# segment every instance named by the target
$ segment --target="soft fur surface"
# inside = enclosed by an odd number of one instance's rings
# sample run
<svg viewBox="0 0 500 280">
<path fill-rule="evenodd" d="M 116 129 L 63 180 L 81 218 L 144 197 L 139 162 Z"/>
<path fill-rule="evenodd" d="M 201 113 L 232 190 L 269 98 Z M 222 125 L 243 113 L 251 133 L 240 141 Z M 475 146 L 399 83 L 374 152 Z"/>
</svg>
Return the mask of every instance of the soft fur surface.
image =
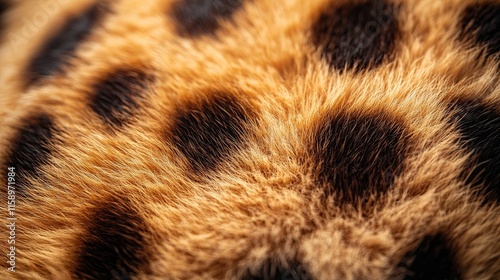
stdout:
<svg viewBox="0 0 500 280">
<path fill-rule="evenodd" d="M 0 279 L 500 279 L 500 79 L 500 2 L 463 0 L 167 0 L 161 1 L 111 0 L 2 1 L 0 60 L 0 154 L 2 197 L 7 197 L 8 167 L 15 167 L 15 272 L 8 271 L 9 233 L 7 226 L 0 233 L 4 255 Z M 7 199 L 2 200 L 2 217 L 7 221 Z"/>
</svg>

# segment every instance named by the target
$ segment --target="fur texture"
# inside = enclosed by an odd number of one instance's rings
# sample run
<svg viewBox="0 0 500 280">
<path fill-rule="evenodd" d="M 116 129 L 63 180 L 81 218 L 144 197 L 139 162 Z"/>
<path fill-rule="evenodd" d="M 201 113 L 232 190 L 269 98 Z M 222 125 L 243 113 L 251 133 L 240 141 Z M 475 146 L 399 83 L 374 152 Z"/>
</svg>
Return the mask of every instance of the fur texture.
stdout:
<svg viewBox="0 0 500 280">
<path fill-rule="evenodd" d="M 8 270 L 11 265 L 3 260 L 0 279 L 500 279 L 500 158 L 499 1 L 453 0 L 236 0 L 93 1 L 89 0 L 1 1 L 0 85 L 0 182 L 6 186 L 9 166 L 16 169 L 15 273 Z M 0 231 L 3 255 L 9 252 L 8 230 Z M 2 201 L 2 218 L 8 214 Z M 2 198 L 10 195 L 4 186 Z"/>
</svg>

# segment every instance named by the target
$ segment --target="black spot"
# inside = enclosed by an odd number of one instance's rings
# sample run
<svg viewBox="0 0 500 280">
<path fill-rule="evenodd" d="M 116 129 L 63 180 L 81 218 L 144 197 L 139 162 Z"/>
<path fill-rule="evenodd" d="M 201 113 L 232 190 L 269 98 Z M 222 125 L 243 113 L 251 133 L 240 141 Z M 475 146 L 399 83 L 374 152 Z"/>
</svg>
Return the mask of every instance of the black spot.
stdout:
<svg viewBox="0 0 500 280">
<path fill-rule="evenodd" d="M 213 34 L 219 26 L 220 21 L 223 20 L 230 19 L 231 17 L 242 5 L 243 0 L 179 0 L 173 4 L 172 11 L 172 16 L 175 21 L 177 31 L 180 35 L 185 36 L 213 35 Z"/>
<path fill-rule="evenodd" d="M 406 269 L 406 275 L 404 279 L 409 280 L 417 279 L 426 280 L 453 280 L 461 278 L 458 269 L 453 252 L 446 239 L 442 234 L 425 236 L 417 248 L 412 251 L 407 253 L 399 264 L 399 267 Z"/>
<path fill-rule="evenodd" d="M 7 9 L 8 4 L 6 0 L 0 0 L 0 15 L 4 15 L 3 14 Z"/>
<path fill-rule="evenodd" d="M 487 51 L 486 52 L 488 56 L 500 55 L 500 3 L 485 3 L 477 4 L 477 3 L 467 7 L 462 14 L 461 23 L 461 37 L 472 37 L 476 44 L 486 47 Z"/>
<path fill-rule="evenodd" d="M 14 167 L 17 174 L 16 179 L 16 183 L 20 194 L 25 194 L 26 182 L 26 177 L 38 177 L 40 174 L 40 166 L 48 163 L 54 142 L 54 137 L 57 130 L 51 118 L 45 114 L 39 114 L 24 121 L 24 125 L 19 130 L 16 137 L 13 139 L 11 152 L 6 163 L 8 167 Z"/>
<path fill-rule="evenodd" d="M 44 78 L 62 72 L 63 68 L 68 65 L 69 59 L 75 55 L 75 51 L 80 43 L 88 37 L 94 27 L 95 27 L 102 9 L 101 5 L 94 5 L 77 17 L 69 19 L 41 48 L 32 60 L 28 68 L 28 85 L 36 84 Z"/>
<path fill-rule="evenodd" d="M 250 115 L 247 109 L 239 103 L 235 97 L 225 95 L 221 95 L 211 100 L 203 100 L 202 104 L 191 106 L 186 110 L 181 110 L 176 118 L 172 133 L 173 137 L 173 143 L 182 154 L 186 157 L 194 171 L 198 172 L 215 169 L 222 159 L 235 150 L 242 144 L 244 136 L 248 130 L 247 126 L 250 121 Z"/>
<path fill-rule="evenodd" d="M 383 62 L 385 58 L 391 56 L 394 50 L 396 39 L 398 35 L 398 24 L 396 18 L 396 9 L 394 5 L 381 0 L 373 0 L 375 1 L 353 2 L 349 2 L 341 6 L 332 6 L 322 14 L 313 26 L 312 36 L 314 44 L 321 49 L 323 58 L 327 60 L 331 67 L 341 71 L 345 69 L 354 69 L 358 71 L 378 66 Z"/>
<path fill-rule="evenodd" d="M 398 121 L 383 113 L 367 115 L 362 113 L 337 113 L 327 115 L 321 122 L 314 135 L 311 154 L 314 164 L 317 168 L 317 174 L 320 184 L 326 184 L 325 195 L 336 193 L 339 197 L 339 202 L 348 202 L 363 201 L 372 195 L 385 192 L 402 169 L 408 142 L 408 138 L 405 134 L 405 128 Z"/>
<path fill-rule="evenodd" d="M 464 174 L 466 183 L 474 185 L 483 185 L 485 189 L 486 200 L 500 202 L 500 112 L 491 107 L 469 100 L 460 100 L 450 104 L 452 115 L 452 121 L 456 124 L 461 136 L 461 141 L 474 155 L 468 163 L 468 169 Z"/>
<path fill-rule="evenodd" d="M 285 265 L 277 264 L 271 260 L 267 260 L 264 264 L 259 271 L 255 272 L 256 273 L 249 272 L 241 278 L 244 280 L 309 280 L 313 279 L 307 271 L 305 267 L 296 262 L 292 262 L 292 265 Z"/>
<path fill-rule="evenodd" d="M 92 109 L 106 124 L 110 125 L 121 126 L 133 115 L 134 111 L 138 109 L 139 105 L 137 101 L 143 97 L 144 91 L 147 85 L 153 79 L 142 71 L 134 70 L 127 70 L 119 69 L 94 86 L 94 93 L 90 105 Z"/>
<path fill-rule="evenodd" d="M 0 39 L 1 39 L 4 28 L 5 22 L 5 13 L 9 7 L 10 3 L 8 1 L 4 0 L 0 0 Z"/>
<path fill-rule="evenodd" d="M 93 217 L 88 226 L 86 232 L 82 237 L 82 243 L 78 250 L 77 263 L 75 274 L 75 279 L 131 279 L 139 270 L 143 269 L 147 270 L 148 261 L 149 257 L 144 247 L 145 242 L 144 235 L 147 230 L 146 224 L 135 209 L 131 208 L 127 200 L 113 199 L 98 207 L 92 211 Z"/>
</svg>

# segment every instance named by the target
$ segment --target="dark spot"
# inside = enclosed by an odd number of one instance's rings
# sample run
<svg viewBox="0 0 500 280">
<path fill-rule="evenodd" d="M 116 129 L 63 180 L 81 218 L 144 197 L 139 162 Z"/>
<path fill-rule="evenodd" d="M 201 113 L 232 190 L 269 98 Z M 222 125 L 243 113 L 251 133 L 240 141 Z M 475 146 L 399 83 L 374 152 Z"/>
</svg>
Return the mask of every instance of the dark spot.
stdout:
<svg viewBox="0 0 500 280">
<path fill-rule="evenodd" d="M 341 71 L 345 69 L 354 69 L 358 71 L 378 66 L 388 57 L 393 53 L 398 32 L 398 25 L 396 17 L 396 9 L 394 5 L 381 0 L 373 0 L 375 1 L 349 2 L 340 6 L 332 5 L 328 10 L 324 12 L 314 24 L 312 33 L 314 44 L 321 50 L 323 58 L 327 60 L 331 67 Z"/>
<path fill-rule="evenodd" d="M 153 79 L 142 71 L 134 70 L 125 70 L 121 69 L 114 72 L 94 86 L 94 93 L 90 105 L 92 109 L 106 124 L 110 125 L 121 126 L 133 115 L 134 111 L 138 109 L 139 105 L 137 101 L 143 97 L 147 84 Z"/>
<path fill-rule="evenodd" d="M 267 260 L 263 265 L 259 271 L 253 273 L 249 272 L 243 276 L 241 280 L 309 280 L 313 279 L 307 271 L 305 267 L 296 262 L 292 262 L 292 265 L 285 265 L 277 264 L 271 260 Z"/>
<path fill-rule="evenodd" d="M 250 121 L 250 114 L 247 109 L 234 97 L 225 95 L 221 95 L 210 100 L 205 100 L 200 104 L 188 106 L 187 110 L 180 110 L 176 118 L 172 132 L 174 144 L 181 153 L 186 157 L 194 171 L 198 172 L 215 169 L 218 164 L 227 156 L 232 152 L 240 147 L 248 130 L 247 127 Z"/>
<path fill-rule="evenodd" d="M 219 26 L 221 20 L 231 19 L 231 17 L 242 5 L 243 0 L 178 0 L 173 4 L 172 11 L 172 16 L 175 21 L 177 31 L 180 35 L 185 36 L 214 35 L 213 34 Z"/>
<path fill-rule="evenodd" d="M 8 1 L 4 0 L 0 0 L 0 39 L 1 39 L 4 28 L 5 22 L 5 13 L 9 7 L 10 3 Z"/>
<path fill-rule="evenodd" d="M 322 119 L 314 135 L 311 154 L 314 164 L 317 168 L 319 183 L 327 186 L 325 190 L 325 195 L 338 194 L 340 202 L 349 202 L 362 201 L 377 193 L 384 193 L 391 185 L 395 177 L 402 171 L 409 138 L 405 134 L 405 127 L 393 117 L 383 113 L 374 114 L 352 113 L 331 113 Z"/>
<path fill-rule="evenodd" d="M 62 72 L 64 67 L 68 65 L 70 58 L 75 56 L 75 51 L 79 45 L 88 37 L 92 30 L 96 25 L 103 8 L 99 5 L 94 5 L 78 16 L 70 19 L 51 37 L 47 41 L 40 49 L 31 62 L 28 67 L 28 85 L 35 84 L 47 77 Z"/>
<path fill-rule="evenodd" d="M 409 280 L 417 279 L 426 280 L 449 280 L 460 279 L 460 275 L 457 266 L 453 252 L 445 237 L 441 234 L 425 236 L 417 248 L 412 251 L 407 253 L 399 264 L 399 267 L 405 269 L 406 275 L 404 279 Z"/>
<path fill-rule="evenodd" d="M 150 258 L 145 249 L 145 242 L 144 235 L 147 228 L 145 223 L 136 210 L 131 207 L 126 199 L 120 200 L 115 198 L 92 210 L 93 216 L 82 238 L 82 243 L 78 250 L 75 274 L 77 279 L 131 279 L 140 269 L 147 269 L 148 259 Z"/>
<path fill-rule="evenodd" d="M 500 55 L 500 3 L 485 3 L 477 4 L 477 3 L 468 6 L 463 12 L 461 20 L 461 34 L 462 38 L 472 38 L 476 44 L 486 47 L 486 54 L 489 56 L 496 56 Z"/>
<path fill-rule="evenodd" d="M 466 148 L 473 153 L 473 157 L 469 161 L 467 170 L 464 174 L 466 182 L 475 186 L 480 185 L 484 186 L 485 195 L 486 201 L 500 201 L 500 112 L 491 107 L 469 100 L 460 100 L 450 104 L 452 115 L 452 121 L 456 124 L 461 136 L 461 141 Z"/>
<path fill-rule="evenodd" d="M 57 130 L 51 118 L 45 114 L 39 114 L 24 121 L 23 125 L 12 142 L 12 148 L 7 161 L 7 167 L 14 167 L 16 172 L 16 184 L 20 194 L 26 195 L 26 177 L 39 177 L 41 171 L 39 170 L 41 165 L 47 164 L 52 151 L 52 147 L 55 141 L 54 137 Z"/>
<path fill-rule="evenodd" d="M 7 10 L 8 4 L 9 3 L 5 0 L 0 0 L 0 15 L 4 15 L 2 14 Z"/>
</svg>

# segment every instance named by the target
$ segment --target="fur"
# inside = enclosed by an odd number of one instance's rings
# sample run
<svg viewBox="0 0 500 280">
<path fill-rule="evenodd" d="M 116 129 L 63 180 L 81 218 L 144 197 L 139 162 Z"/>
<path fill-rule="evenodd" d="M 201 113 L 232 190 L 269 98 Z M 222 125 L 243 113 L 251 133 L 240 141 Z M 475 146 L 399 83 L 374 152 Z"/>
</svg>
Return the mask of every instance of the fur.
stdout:
<svg viewBox="0 0 500 280">
<path fill-rule="evenodd" d="M 0 147 L 1 183 L 7 182 L 7 169 L 12 162 L 19 162 L 17 168 L 32 164 L 37 172 L 25 172 L 16 199 L 16 273 L 6 270 L 10 266 L 3 260 L 0 279 L 446 279 L 500 279 L 500 212 L 497 189 L 467 176 L 487 173 L 491 185 L 500 177 L 475 168 L 475 153 L 485 145 L 492 157 L 480 150 L 481 160 L 497 160 L 500 148 L 497 142 L 471 147 L 479 134 L 496 142 L 500 115 L 500 90 L 498 48 L 498 29 L 489 26 L 487 39 L 475 40 L 476 30 L 463 22 L 466 7 L 486 3 L 498 8 L 499 1 L 447 0 L 388 0 L 397 26 L 378 30 L 394 32 L 388 56 L 378 50 L 376 61 L 369 56 L 359 64 L 338 60 L 332 68 L 328 47 L 321 47 L 332 38 L 315 40 L 318 18 L 339 6 L 363 3 L 349 0 L 144 1 L 140 0 L 100 1 L 106 8 L 86 35 L 58 66 L 60 70 L 37 77 L 34 85 L 29 69 L 37 55 L 71 18 L 78 17 L 92 6 L 91 0 L 11 1 L 2 17 L 0 53 Z M 13 147 L 26 138 L 23 129 L 30 118 L 39 114 L 51 119 L 51 137 L 33 132 L 27 155 L 19 155 Z M 489 110 L 482 124 L 474 127 L 473 116 L 463 122 L 455 104 L 459 100 L 476 103 Z M 179 33 L 179 17 L 201 5 L 234 5 L 220 16 L 206 8 L 189 20 L 187 29 Z M 112 74 L 124 69 L 141 73 L 140 93 L 114 91 L 140 78 L 113 80 Z M 209 24 L 207 33 L 195 26 L 197 17 Z M 338 171 L 343 180 L 327 173 L 345 165 L 348 170 Z M 114 86 L 96 89 L 109 76 Z M 4 228 L 0 233 L 3 249 L 9 234 Z M 486 168 L 498 170 L 500 162 L 490 161 Z M 124 94 L 122 103 L 112 105 L 111 99 Z M 95 105 L 98 94 L 105 94 L 106 102 Z M 50 151 L 37 160 L 37 148 Z M 479 128 L 490 131 L 482 134 L 468 131 Z M 112 125 L 118 117 L 121 125 Z"/>
</svg>

